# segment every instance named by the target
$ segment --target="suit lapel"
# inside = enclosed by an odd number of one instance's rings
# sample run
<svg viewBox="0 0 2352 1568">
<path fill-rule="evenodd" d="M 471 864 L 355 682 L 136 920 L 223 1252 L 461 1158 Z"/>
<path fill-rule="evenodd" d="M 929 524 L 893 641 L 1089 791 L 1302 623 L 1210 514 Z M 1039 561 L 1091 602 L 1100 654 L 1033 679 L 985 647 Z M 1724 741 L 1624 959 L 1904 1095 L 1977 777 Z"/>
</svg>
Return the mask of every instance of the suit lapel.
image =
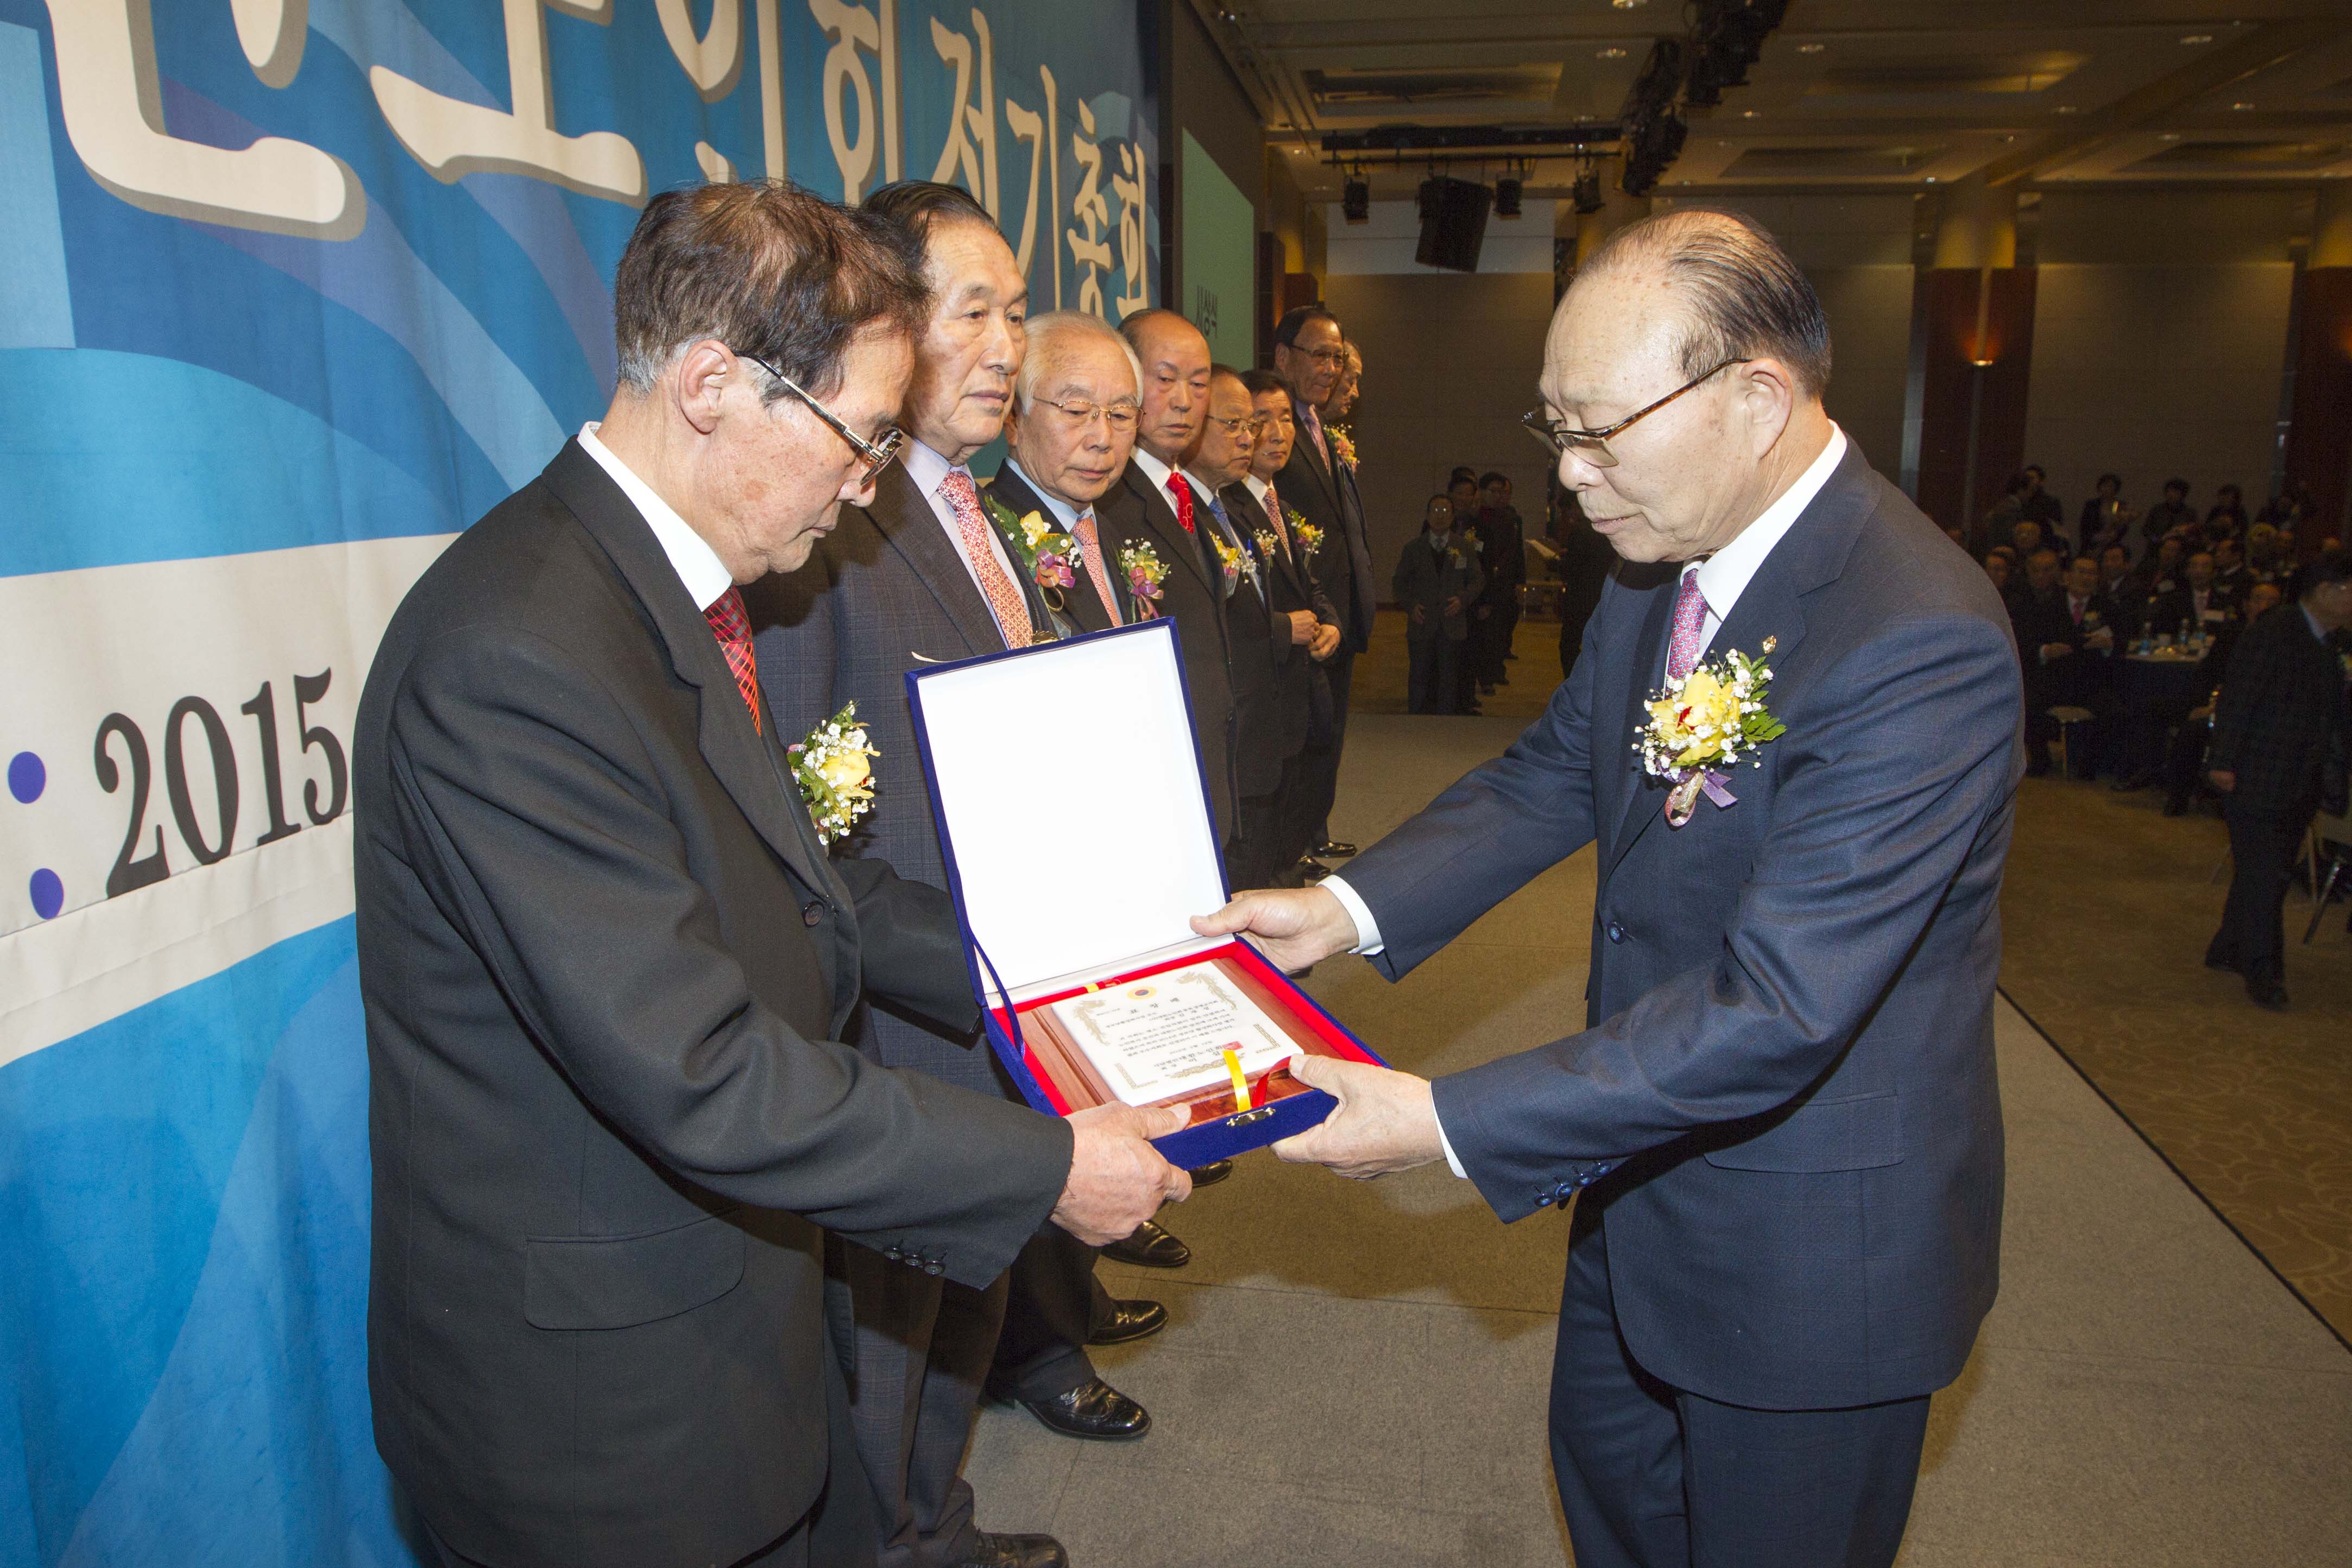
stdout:
<svg viewBox="0 0 2352 1568">
<path fill-rule="evenodd" d="M 708 621 L 694 604 L 649 527 L 604 469 L 572 441 L 546 470 L 550 485 L 603 548 L 642 605 L 678 678 L 698 691 L 698 746 L 704 759 L 751 825 L 810 892 L 829 898 L 836 897 L 838 885 L 818 850 L 797 792 L 768 756 L 775 738 L 759 734 Z"/>
<path fill-rule="evenodd" d="M 1024 589 L 1034 619 L 1049 612 L 1059 624 L 1078 632 L 1105 630 L 1108 623 L 1082 552 L 1070 564 L 1076 580 L 1069 589 L 1051 591 L 1060 602 L 1058 608 L 1045 598 L 1048 591 L 1032 580 Z M 1034 510 L 1058 529 L 1063 528 L 1052 508 L 1007 465 L 986 484 L 982 494 L 992 497 L 1018 517 Z"/>
<path fill-rule="evenodd" d="M 1170 498 L 1150 482 L 1149 476 L 1136 464 L 1130 463 L 1121 482 L 1140 505 L 1143 525 L 1154 537 L 1163 564 L 1186 569 L 1211 595 L 1213 602 L 1223 602 L 1218 584 L 1210 580 L 1202 562 L 1200 546 L 1183 531 Z"/>
<path fill-rule="evenodd" d="M 1003 651 L 1005 641 L 962 559 L 946 535 L 938 517 L 903 465 L 895 464 L 882 471 L 872 504 L 866 509 L 886 541 L 902 557 L 964 637 L 968 653 L 975 655 Z"/>
</svg>

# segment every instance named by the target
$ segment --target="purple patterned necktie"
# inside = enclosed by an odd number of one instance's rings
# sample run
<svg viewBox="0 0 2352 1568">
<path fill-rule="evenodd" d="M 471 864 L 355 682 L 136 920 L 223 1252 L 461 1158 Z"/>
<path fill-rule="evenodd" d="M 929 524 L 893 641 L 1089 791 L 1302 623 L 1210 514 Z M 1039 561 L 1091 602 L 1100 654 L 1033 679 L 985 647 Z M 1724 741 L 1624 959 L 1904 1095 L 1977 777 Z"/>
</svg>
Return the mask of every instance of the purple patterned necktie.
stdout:
<svg viewBox="0 0 2352 1568">
<path fill-rule="evenodd" d="M 1699 563 L 1694 562 L 1685 567 L 1674 608 L 1671 639 L 1666 669 L 1668 681 L 1684 679 L 1696 664 L 1701 648 L 1707 606 L 1698 584 Z"/>
</svg>

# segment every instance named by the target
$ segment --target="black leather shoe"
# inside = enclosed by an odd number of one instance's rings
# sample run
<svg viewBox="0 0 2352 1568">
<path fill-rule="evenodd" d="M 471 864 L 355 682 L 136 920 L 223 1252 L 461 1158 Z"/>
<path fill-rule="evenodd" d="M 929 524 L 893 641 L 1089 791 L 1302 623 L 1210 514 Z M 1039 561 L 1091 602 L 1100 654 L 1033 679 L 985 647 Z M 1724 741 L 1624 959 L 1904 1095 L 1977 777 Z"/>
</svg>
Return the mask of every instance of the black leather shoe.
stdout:
<svg viewBox="0 0 2352 1568">
<path fill-rule="evenodd" d="M 1333 873 L 1333 868 L 1316 860 L 1310 859 L 1300 862 L 1299 873 L 1304 883 L 1309 884 L 1319 883 Z"/>
<path fill-rule="evenodd" d="M 1358 846 L 1354 843 L 1337 841 L 1328 841 L 1314 849 L 1311 852 L 1317 857 L 1334 858 L 1344 858 L 1358 853 Z"/>
<path fill-rule="evenodd" d="M 2210 969 L 2233 974 L 2242 973 L 2239 963 L 2223 959 L 2210 954 L 2204 959 L 2204 965 Z"/>
<path fill-rule="evenodd" d="M 1198 1189 L 1224 1180 L 1233 1173 L 1234 1162 L 1228 1157 L 1189 1171 L 1193 1188 Z"/>
<path fill-rule="evenodd" d="M 2290 1009 L 2287 993 L 2283 986 L 2274 982 L 2262 987 L 2250 980 L 2247 993 L 2255 1005 L 2270 1011 L 2283 1012 Z"/>
<path fill-rule="evenodd" d="M 1114 1300 L 1110 1318 L 1088 1336 L 1089 1345 L 1101 1346 L 1127 1343 L 1149 1337 L 1165 1327 L 1168 1313 L 1162 1303 L 1146 1300 Z"/>
<path fill-rule="evenodd" d="M 1104 1255 L 1117 1261 L 1141 1267 L 1167 1269 L 1182 1268 L 1192 1260 L 1189 1247 L 1154 1221 L 1147 1220 L 1128 1238 L 1110 1243 L 1102 1249 Z"/>
<path fill-rule="evenodd" d="M 1068 1556 L 1060 1542 L 1051 1536 L 1034 1534 L 1008 1534 L 977 1531 L 973 1549 L 954 1568 L 1068 1568 Z"/>
<path fill-rule="evenodd" d="M 1097 1377 L 1052 1400 L 1021 1402 L 1045 1427 L 1065 1436 L 1084 1440 L 1128 1441 L 1144 1437 L 1152 1425 L 1147 1410 Z M 1055 1557 L 1037 1562 L 1058 1563 L 1065 1562 L 1055 1544 Z M 1043 1537 L 1023 1537 L 1011 1539 L 1049 1541 Z M 1032 1560 L 1018 1559 L 1024 1566 Z"/>
</svg>

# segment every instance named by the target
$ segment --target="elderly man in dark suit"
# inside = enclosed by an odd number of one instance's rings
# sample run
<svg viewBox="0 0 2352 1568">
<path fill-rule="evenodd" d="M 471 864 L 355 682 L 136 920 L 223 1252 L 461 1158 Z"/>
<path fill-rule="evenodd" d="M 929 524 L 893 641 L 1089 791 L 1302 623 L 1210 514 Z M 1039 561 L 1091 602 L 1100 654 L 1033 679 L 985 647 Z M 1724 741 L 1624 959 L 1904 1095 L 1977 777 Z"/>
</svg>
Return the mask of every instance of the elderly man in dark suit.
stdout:
<svg viewBox="0 0 2352 1568">
<path fill-rule="evenodd" d="M 1275 370 L 1286 379 L 1293 393 L 1293 421 L 1297 434 L 1290 461 L 1276 482 L 1286 502 L 1322 534 L 1323 543 L 1314 555 L 1318 587 L 1340 615 L 1340 645 L 1324 665 L 1334 714 L 1329 745 L 1310 750 L 1304 786 L 1311 824 L 1310 852 L 1318 856 L 1343 856 L 1354 852 L 1354 845 L 1331 839 L 1328 824 L 1349 711 L 1354 658 L 1368 650 L 1376 612 L 1378 582 L 1368 546 L 1362 504 L 1352 465 L 1343 460 L 1320 419 L 1319 407 L 1329 401 L 1347 366 L 1347 352 L 1338 319 L 1319 305 L 1296 308 L 1283 316 L 1275 331 Z M 1321 875 L 1321 862 L 1310 870 Z"/>
<path fill-rule="evenodd" d="M 862 1562 L 872 1551 L 838 1364 L 827 1344 L 823 1252 L 830 1231 L 924 1279 L 984 1284 L 1046 1218 L 1106 1240 L 1186 1186 L 1139 1138 L 1167 1125 L 1150 1115 L 1061 1121 L 872 1062 L 837 1041 L 864 996 L 967 1028 L 974 1017 L 948 901 L 870 859 L 827 858 L 760 694 L 739 586 L 795 566 L 888 459 L 926 290 L 907 247 L 885 227 L 785 185 L 753 183 L 668 193 L 649 202 L 620 263 L 614 294 L 621 384 L 611 407 L 531 483 L 463 534 L 411 590 L 383 639 L 362 703 L 355 752 L 357 932 L 370 1059 L 373 1244 L 368 1345 L 376 1439 L 441 1562 L 532 1568 Z"/>
<path fill-rule="evenodd" d="M 1581 1568 L 1809 1568 L 1890 1564 L 1906 1522 L 1931 1393 L 1958 1375 L 1996 1290 L 2002 1144 L 1991 1028 L 2001 879 L 2021 763 L 2019 673 L 2006 617 L 1980 570 L 1866 462 L 1822 409 L 1831 355 L 1826 320 L 1805 277 L 1765 233 L 1738 215 L 1687 211 L 1629 225 L 1579 272 L 1550 329 L 1538 421 L 1560 449 L 1559 476 L 1629 566 L 1606 590 L 1572 675 L 1520 740 L 1317 889 L 1245 894 L 1197 926 L 1254 933 L 1288 967 L 1352 947 L 1399 978 L 1545 869 L 1591 842 L 1600 853 L 1586 1029 L 1563 1040 L 1440 1080 L 1310 1060 L 1297 1071 L 1340 1102 L 1330 1121 L 1277 1148 L 1362 1176 L 1447 1158 L 1507 1220 L 1576 1200 L 1552 1389 L 1552 1448 L 1562 1505 Z M 1786 727 L 1708 779 L 1650 778 L 1633 747 L 1660 685 L 1736 653 L 1769 664 L 1766 710 Z"/>
<path fill-rule="evenodd" d="M 2209 779 L 2223 798 L 2234 871 L 2221 925 L 2205 954 L 2208 967 L 2241 974 L 2256 1005 L 2281 1011 L 2289 1004 L 2283 982 L 2283 908 L 2295 855 L 2316 808 L 2340 814 L 2347 809 L 2347 745 L 2352 739 L 2343 655 L 2329 643 L 2352 619 L 2352 556 L 2338 548 L 2304 567 L 2295 602 L 2273 609 L 2239 637 L 2215 708 L 2206 762 Z"/>
<path fill-rule="evenodd" d="M 803 571 L 775 580 L 751 597 L 761 670 L 781 727 L 793 735 L 854 700 L 880 755 L 917 758 L 903 675 L 922 664 L 995 653 L 1056 637 L 1053 611 L 1020 549 L 990 520 L 967 462 L 1001 434 L 1025 357 L 1026 286 L 1009 246 L 982 206 L 958 187 L 905 181 L 873 193 L 864 204 L 921 245 L 934 308 L 915 344 L 914 369 L 901 416 L 908 441 L 865 505 L 849 507 Z M 1053 1279 L 1057 1297 L 1092 1297 L 1091 1253 L 1042 1232 L 1012 1272 L 976 1290 L 950 1288 L 861 1247 L 844 1246 L 838 1258 L 857 1312 L 852 1416 L 876 1500 L 883 1567 L 1060 1561 L 1058 1545 L 1015 1549 L 974 1527 L 972 1491 L 959 1471 L 1004 1322 L 1024 1309 L 1011 1299 L 1013 1287 Z M 854 1038 L 874 1058 L 983 1093 L 1018 1099 L 982 1034 L 884 1005 L 869 1009 Z M 857 839 L 915 880 L 943 887 L 947 878 L 928 793 L 914 778 L 879 796 Z M 1061 1428 L 1096 1437 L 1139 1437 L 1150 1422 L 1141 1407 L 1095 1376 L 1080 1351 L 1060 1364 L 1086 1376 L 1038 1403 Z M 1139 1246 L 1181 1249 L 1181 1243 L 1147 1218 Z M 1084 602 L 1060 592 L 1066 611 L 1081 613 Z"/>
</svg>

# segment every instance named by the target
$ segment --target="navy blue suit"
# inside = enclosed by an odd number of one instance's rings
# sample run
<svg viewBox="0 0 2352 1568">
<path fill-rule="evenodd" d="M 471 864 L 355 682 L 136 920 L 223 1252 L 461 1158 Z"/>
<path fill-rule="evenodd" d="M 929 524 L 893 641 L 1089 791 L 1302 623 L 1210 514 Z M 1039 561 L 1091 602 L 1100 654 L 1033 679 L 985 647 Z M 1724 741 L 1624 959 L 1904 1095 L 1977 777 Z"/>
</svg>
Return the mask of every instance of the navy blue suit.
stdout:
<svg viewBox="0 0 2352 1568">
<path fill-rule="evenodd" d="M 1925 1396 L 1958 1375 L 1996 1291 L 2003 1145 L 1992 1048 L 2000 888 L 2020 769 L 2021 678 L 2007 614 L 1981 571 L 1853 449 L 1765 560 L 1708 647 L 1709 658 L 1777 639 L 1769 701 L 1788 732 L 1737 768 L 1730 809 L 1702 800 L 1681 830 L 1662 822 L 1663 785 L 1642 775 L 1632 745 L 1643 697 L 1662 678 L 1675 570 L 1628 567 L 1606 587 L 1570 678 L 1519 740 L 1354 862 L 1346 876 L 1380 924 L 1382 973 L 1400 978 L 1511 893 L 1590 842 L 1600 854 L 1585 1030 L 1435 1082 L 1435 1107 L 1465 1168 L 1500 1217 L 1512 1221 L 1580 1194 L 1555 1385 L 1555 1453 L 1580 1563 L 1880 1562 L 1874 1540 L 1817 1533 L 1774 1551 L 1720 1533 L 1740 1485 L 1778 1486 L 1748 1462 L 1753 1433 L 1726 1437 L 1742 1455 L 1705 1473 L 1635 1451 L 1693 1424 L 1694 1401 L 1743 1416 L 1915 1402 L 1895 1426 L 1924 1427 Z M 1910 1496 L 1916 1429 L 1895 1498 L 1857 1502 L 1891 1558 Z M 1604 1384 L 1665 1409 L 1664 1427 L 1609 1411 Z"/>
</svg>

